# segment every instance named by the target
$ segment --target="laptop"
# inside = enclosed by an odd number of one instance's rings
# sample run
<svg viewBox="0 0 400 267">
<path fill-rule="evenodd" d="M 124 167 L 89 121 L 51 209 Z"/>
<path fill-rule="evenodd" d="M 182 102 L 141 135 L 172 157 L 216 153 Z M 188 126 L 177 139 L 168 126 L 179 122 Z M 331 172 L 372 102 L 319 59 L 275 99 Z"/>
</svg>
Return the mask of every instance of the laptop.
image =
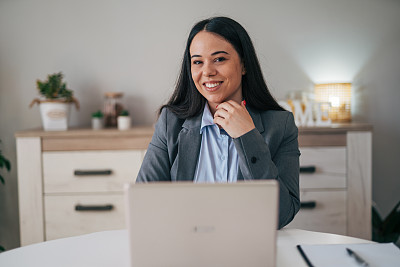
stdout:
<svg viewBox="0 0 400 267">
<path fill-rule="evenodd" d="M 130 246 L 130 261 L 132 267 L 206 267 L 264 266 L 275 266 L 276 256 L 276 240 L 278 220 L 278 183 L 274 180 L 266 181 L 243 181 L 235 183 L 223 183 L 163 182 L 125 185 L 126 212 Z"/>
</svg>

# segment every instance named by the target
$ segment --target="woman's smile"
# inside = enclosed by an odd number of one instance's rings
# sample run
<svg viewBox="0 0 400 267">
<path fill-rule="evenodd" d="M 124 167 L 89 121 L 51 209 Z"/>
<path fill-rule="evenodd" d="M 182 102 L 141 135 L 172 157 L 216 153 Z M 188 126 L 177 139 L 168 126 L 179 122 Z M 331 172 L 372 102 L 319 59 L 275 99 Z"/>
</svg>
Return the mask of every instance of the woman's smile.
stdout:
<svg viewBox="0 0 400 267">
<path fill-rule="evenodd" d="M 203 85 L 207 91 L 212 92 L 217 91 L 221 86 L 223 82 L 219 81 L 221 82 L 207 82 L 203 83 Z"/>
</svg>

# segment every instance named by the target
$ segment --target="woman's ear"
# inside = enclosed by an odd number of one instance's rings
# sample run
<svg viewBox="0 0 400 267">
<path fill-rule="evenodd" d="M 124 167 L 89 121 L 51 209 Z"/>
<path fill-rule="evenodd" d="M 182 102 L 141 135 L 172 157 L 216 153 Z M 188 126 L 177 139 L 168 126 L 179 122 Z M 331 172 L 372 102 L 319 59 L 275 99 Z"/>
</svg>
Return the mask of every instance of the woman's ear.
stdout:
<svg viewBox="0 0 400 267">
<path fill-rule="evenodd" d="M 246 70 L 243 63 L 242 64 L 242 76 L 246 74 Z"/>
</svg>

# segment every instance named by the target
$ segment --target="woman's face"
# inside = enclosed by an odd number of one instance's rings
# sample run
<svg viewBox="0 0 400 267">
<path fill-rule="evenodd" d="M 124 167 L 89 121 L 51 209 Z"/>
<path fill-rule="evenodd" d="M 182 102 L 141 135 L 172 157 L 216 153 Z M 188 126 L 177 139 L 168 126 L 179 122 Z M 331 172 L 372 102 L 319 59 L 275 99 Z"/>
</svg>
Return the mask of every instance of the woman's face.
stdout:
<svg viewBox="0 0 400 267">
<path fill-rule="evenodd" d="M 229 100 L 233 100 L 239 103 L 242 101 L 242 76 L 245 72 L 244 67 L 238 54 L 232 45 L 219 35 L 201 30 L 193 39 L 190 47 L 191 67 L 191 72 L 192 78 L 198 91 L 206 98 L 211 109 L 215 110 L 216 105 Z"/>
</svg>

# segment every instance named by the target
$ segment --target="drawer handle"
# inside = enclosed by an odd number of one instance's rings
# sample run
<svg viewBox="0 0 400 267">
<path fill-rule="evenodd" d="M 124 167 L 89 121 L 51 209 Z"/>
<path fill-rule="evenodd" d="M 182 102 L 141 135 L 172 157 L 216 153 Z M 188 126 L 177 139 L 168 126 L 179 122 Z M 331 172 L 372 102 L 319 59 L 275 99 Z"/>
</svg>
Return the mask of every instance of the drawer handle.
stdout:
<svg viewBox="0 0 400 267">
<path fill-rule="evenodd" d="M 110 175 L 112 174 L 112 170 L 75 170 L 74 173 L 75 176 L 84 176 L 101 175 Z"/>
<path fill-rule="evenodd" d="M 314 166 L 300 166 L 300 173 L 315 173 L 316 171 L 316 167 Z"/>
<path fill-rule="evenodd" d="M 78 211 L 109 211 L 113 209 L 114 207 L 114 206 L 110 204 L 104 205 L 81 205 L 79 204 L 75 206 L 75 210 Z"/>
<path fill-rule="evenodd" d="M 308 201 L 304 202 L 301 202 L 300 204 L 300 208 L 303 209 L 314 209 L 316 206 L 316 201 Z"/>
</svg>

